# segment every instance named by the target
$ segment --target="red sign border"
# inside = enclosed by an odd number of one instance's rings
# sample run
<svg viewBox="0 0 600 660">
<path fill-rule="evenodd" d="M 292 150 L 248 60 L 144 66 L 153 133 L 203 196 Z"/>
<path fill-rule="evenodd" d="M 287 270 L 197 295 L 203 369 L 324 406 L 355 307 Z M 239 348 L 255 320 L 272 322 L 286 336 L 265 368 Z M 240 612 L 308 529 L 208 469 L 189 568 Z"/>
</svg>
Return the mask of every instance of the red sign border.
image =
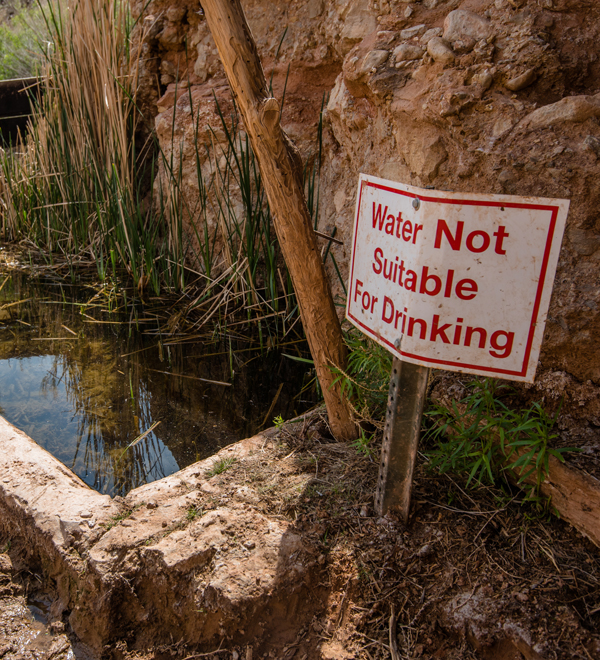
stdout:
<svg viewBox="0 0 600 660">
<path fill-rule="evenodd" d="M 545 280 L 559 210 L 559 206 L 553 206 L 534 204 L 525 204 L 512 202 L 460 199 L 449 199 L 442 197 L 431 197 L 406 191 L 370 181 L 362 178 L 354 226 L 354 239 L 352 253 L 352 262 L 349 287 L 351 293 L 351 285 L 354 280 L 354 270 L 357 238 L 362 196 L 365 187 L 371 187 L 426 202 L 432 202 L 472 206 L 481 206 L 538 210 L 551 212 L 551 217 L 537 291 L 534 304 L 522 370 L 518 371 L 469 364 L 433 358 L 426 358 L 399 350 L 390 342 L 376 333 L 350 313 L 351 295 L 348 296 L 346 316 L 363 329 L 372 337 L 388 346 L 394 353 L 426 363 L 459 368 L 513 376 L 525 378 L 527 373 Z"/>
</svg>

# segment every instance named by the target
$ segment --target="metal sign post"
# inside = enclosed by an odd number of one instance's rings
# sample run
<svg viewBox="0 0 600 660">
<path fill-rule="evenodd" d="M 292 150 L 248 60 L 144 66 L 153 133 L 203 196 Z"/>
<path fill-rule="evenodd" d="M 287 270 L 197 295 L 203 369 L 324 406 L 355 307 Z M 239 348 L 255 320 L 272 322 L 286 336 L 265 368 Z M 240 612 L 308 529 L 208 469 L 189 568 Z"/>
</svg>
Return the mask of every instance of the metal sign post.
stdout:
<svg viewBox="0 0 600 660">
<path fill-rule="evenodd" d="M 374 506 L 379 515 L 384 515 L 391 509 L 397 509 L 406 524 L 409 515 L 412 480 L 420 433 L 421 422 L 425 399 L 429 372 L 429 368 L 413 364 L 394 358 L 392 368 L 380 467 Z"/>
<path fill-rule="evenodd" d="M 426 190 L 361 174 L 359 181 L 346 312 L 347 320 L 393 354 L 394 361 L 381 466 L 376 498 L 376 509 L 381 515 L 395 506 L 407 521 L 412 477 L 416 456 L 429 367 L 532 383 L 535 376 L 569 204 L 567 200 Z"/>
</svg>

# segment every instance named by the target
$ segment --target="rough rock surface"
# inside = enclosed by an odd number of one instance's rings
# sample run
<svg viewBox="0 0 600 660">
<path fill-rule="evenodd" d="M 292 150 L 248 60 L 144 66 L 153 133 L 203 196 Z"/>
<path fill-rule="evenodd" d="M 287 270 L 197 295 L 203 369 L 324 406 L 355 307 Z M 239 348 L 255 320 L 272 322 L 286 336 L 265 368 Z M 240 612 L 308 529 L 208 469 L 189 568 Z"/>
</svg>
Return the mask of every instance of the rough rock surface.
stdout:
<svg viewBox="0 0 600 660">
<path fill-rule="evenodd" d="M 319 230 L 329 232 L 335 228 L 344 245 L 331 247 L 344 278 L 347 272 L 357 176 L 359 171 L 416 185 L 458 191 L 571 198 L 572 202 L 551 303 L 535 392 L 556 405 L 564 395 L 563 413 L 571 432 L 581 435 L 583 444 L 596 437 L 600 418 L 600 350 L 600 288 L 597 275 L 600 252 L 597 179 L 600 172 L 599 90 L 600 6 L 591 0 L 432 0 L 412 3 L 382 0 L 320 0 L 269 3 L 264 0 L 243 2 L 268 75 L 273 71 L 275 93 L 281 95 L 289 67 L 283 123 L 305 157 L 313 153 L 319 109 L 325 93 L 328 99 L 325 123 Z M 189 0 L 179 6 L 177 16 L 168 13 L 166 0 L 151 0 L 142 23 L 150 26 L 144 46 L 146 74 L 142 81 L 147 119 L 156 121 L 160 142 L 167 151 L 184 149 L 184 188 L 191 198 L 197 198 L 195 164 L 188 155 L 194 131 L 187 88 L 178 101 L 174 141 L 171 136 L 176 77 L 181 88 L 191 85 L 191 96 L 200 111 L 199 136 L 208 141 L 208 125 L 218 132 L 219 123 L 211 96 L 227 97 L 227 87 L 199 3 Z M 144 3 L 133 0 L 134 16 L 139 14 Z M 332 284 L 341 292 L 335 273 L 331 268 Z"/>
</svg>

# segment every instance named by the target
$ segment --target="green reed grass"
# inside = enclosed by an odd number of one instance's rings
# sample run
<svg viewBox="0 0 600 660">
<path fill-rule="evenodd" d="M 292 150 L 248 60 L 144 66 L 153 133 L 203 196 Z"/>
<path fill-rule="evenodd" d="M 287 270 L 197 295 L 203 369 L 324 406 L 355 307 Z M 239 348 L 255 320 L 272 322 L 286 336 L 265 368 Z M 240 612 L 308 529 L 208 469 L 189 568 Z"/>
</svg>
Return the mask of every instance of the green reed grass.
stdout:
<svg viewBox="0 0 600 660">
<path fill-rule="evenodd" d="M 72 278 L 77 264 L 94 264 L 100 281 L 118 282 L 125 270 L 141 295 L 182 291 L 186 307 L 168 323 L 174 332 L 182 318 L 193 317 L 193 328 L 212 320 L 224 329 L 233 310 L 246 309 L 246 320 L 274 320 L 258 327 L 267 347 L 276 342 L 281 322 L 284 336 L 299 318 L 291 281 L 279 249 L 259 168 L 235 107 L 227 117 L 215 99 L 220 126 L 209 145 L 199 140 L 201 107 L 195 108 L 190 89 L 189 104 L 193 122 L 193 151 L 198 195 L 192 199 L 185 188 L 183 143 L 175 141 L 178 104 L 173 109 L 170 152 L 161 150 L 155 137 L 138 154 L 135 140 L 141 115 L 136 102 L 139 58 L 132 46 L 133 21 L 121 0 L 78 0 L 67 8 L 59 4 L 40 7 L 52 47 L 47 51 L 42 96 L 34 101 L 34 113 L 26 139 L 0 154 L 0 239 L 23 242 L 43 255 L 50 265 L 59 259 L 68 264 Z M 316 153 L 305 170 L 305 185 L 315 228 L 318 222 L 322 124 L 321 111 Z M 151 195 L 141 186 L 150 179 Z"/>
<path fill-rule="evenodd" d="M 138 59 L 131 56 L 130 43 L 131 21 L 123 3 L 113 0 L 97 3 L 92 0 L 81 0 L 67 9 L 59 4 L 41 8 L 52 45 L 45 64 L 46 69 L 42 79 L 43 95 L 34 102 L 34 111 L 27 140 L 3 154 L 0 160 L 0 194 L 3 204 L 0 220 L 0 233 L 5 240 L 25 239 L 48 254 L 59 253 L 75 263 L 84 255 L 96 262 L 99 276 L 105 278 L 110 268 L 124 267 L 141 289 L 166 277 L 157 271 L 164 263 L 165 241 L 157 240 L 163 224 L 159 213 L 142 213 L 134 138 L 139 117 L 135 104 Z M 172 249 L 173 237 L 166 236 L 167 247 Z"/>
</svg>

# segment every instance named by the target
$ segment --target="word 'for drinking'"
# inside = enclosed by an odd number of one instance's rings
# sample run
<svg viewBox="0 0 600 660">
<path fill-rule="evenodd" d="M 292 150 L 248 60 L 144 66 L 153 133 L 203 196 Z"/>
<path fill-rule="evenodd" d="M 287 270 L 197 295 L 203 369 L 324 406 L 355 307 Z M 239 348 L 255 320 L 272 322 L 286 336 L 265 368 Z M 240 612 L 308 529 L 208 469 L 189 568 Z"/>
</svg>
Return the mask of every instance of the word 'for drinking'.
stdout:
<svg viewBox="0 0 600 660">
<path fill-rule="evenodd" d="M 426 341 L 457 345 L 468 347 L 472 346 L 483 350 L 488 349 L 491 356 L 497 358 L 508 358 L 512 352 L 514 341 L 514 333 L 503 330 L 490 331 L 484 327 L 464 325 L 464 318 L 457 317 L 456 321 L 448 322 L 441 320 L 440 314 L 433 314 L 431 320 L 412 317 L 405 306 L 402 310 L 396 308 L 392 299 L 385 295 L 382 300 L 363 289 L 363 282 L 357 279 L 353 297 L 355 302 L 360 304 L 363 311 L 372 314 L 381 314 L 381 320 L 392 327 L 400 334 Z"/>
</svg>

